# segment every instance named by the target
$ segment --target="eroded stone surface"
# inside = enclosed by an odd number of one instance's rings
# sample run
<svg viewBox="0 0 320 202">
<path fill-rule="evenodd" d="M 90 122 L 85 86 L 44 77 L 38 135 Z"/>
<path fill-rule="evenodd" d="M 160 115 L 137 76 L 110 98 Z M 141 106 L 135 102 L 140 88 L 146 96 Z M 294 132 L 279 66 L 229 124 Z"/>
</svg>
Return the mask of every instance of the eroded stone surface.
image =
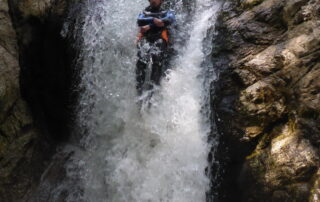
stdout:
<svg viewBox="0 0 320 202">
<path fill-rule="evenodd" d="M 223 134 L 222 139 L 229 145 L 230 165 L 242 167 L 241 172 L 230 168 L 229 175 L 239 180 L 239 184 L 234 188 L 240 190 L 238 194 L 242 195 L 242 201 L 319 201 L 319 176 L 317 172 L 319 168 L 319 142 L 320 129 L 319 125 L 320 99 L 319 83 L 320 71 L 320 29 L 320 0 L 294 0 L 290 1 L 278 0 L 265 0 L 261 2 L 245 1 L 231 3 L 221 18 L 221 29 L 230 35 L 221 37 L 225 47 L 224 52 L 229 54 L 230 64 L 221 75 L 221 86 L 229 86 L 228 90 L 221 88 L 217 90 L 223 98 L 217 98 L 215 103 L 219 117 L 222 121 L 218 123 L 218 127 Z M 231 109 L 227 111 L 220 107 L 222 103 Z M 249 186 L 246 188 L 240 188 L 245 184 Z M 230 102 L 224 102 L 227 98 Z"/>
<path fill-rule="evenodd" d="M 255 189 L 255 192 L 249 192 L 250 194 L 245 197 L 253 201 L 261 199 L 268 200 L 275 200 L 279 198 L 295 196 L 302 200 L 306 200 L 310 193 L 310 189 L 313 185 L 313 181 L 312 178 L 317 170 L 319 163 L 319 159 L 317 149 L 313 148 L 309 141 L 300 137 L 300 133 L 294 123 L 290 122 L 286 125 L 278 127 L 270 134 L 275 137 L 264 137 L 251 156 L 247 157 L 245 165 L 243 183 L 248 182 L 252 185 L 251 189 Z M 252 184 L 255 180 L 258 184 Z"/>
</svg>

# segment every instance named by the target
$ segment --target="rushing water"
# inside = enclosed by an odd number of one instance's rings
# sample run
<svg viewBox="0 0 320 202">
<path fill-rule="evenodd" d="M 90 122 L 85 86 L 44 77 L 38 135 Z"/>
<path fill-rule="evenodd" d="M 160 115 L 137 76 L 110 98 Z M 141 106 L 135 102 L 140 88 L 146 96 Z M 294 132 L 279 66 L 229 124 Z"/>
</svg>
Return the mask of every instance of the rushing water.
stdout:
<svg viewBox="0 0 320 202">
<path fill-rule="evenodd" d="M 64 150 L 73 150 L 73 158 L 66 164 L 68 180 L 61 182 L 65 187 L 73 186 L 76 191 L 70 191 L 66 201 L 114 202 L 206 202 L 206 193 L 210 188 L 210 181 L 205 172 L 209 165 L 207 160 L 208 154 L 212 145 L 208 144 L 208 135 L 210 127 L 207 117 L 209 107 L 205 107 L 209 84 L 205 74 L 207 68 L 204 62 L 209 54 L 211 45 L 203 42 L 211 41 L 212 31 L 220 4 L 212 0 L 196 0 L 188 2 L 180 0 L 171 1 L 170 6 L 177 12 L 177 24 L 173 30 L 176 55 L 172 60 L 170 67 L 162 81 L 160 87 L 156 89 L 150 101 L 150 108 L 143 108 L 139 111 L 138 103 L 141 98 L 137 97 L 135 87 L 135 75 L 136 47 L 134 42 L 137 31 L 136 18 L 138 13 L 147 6 L 148 0 L 107 0 L 95 1 L 91 0 L 86 5 L 87 12 L 80 29 L 76 30 L 78 38 L 81 42 L 81 51 L 79 61 L 82 68 L 80 88 L 82 93 L 80 98 L 78 119 L 75 133 L 82 134 L 80 143 L 75 143 L 76 147 L 67 146 Z M 54 190 L 61 194 L 61 189 Z"/>
</svg>

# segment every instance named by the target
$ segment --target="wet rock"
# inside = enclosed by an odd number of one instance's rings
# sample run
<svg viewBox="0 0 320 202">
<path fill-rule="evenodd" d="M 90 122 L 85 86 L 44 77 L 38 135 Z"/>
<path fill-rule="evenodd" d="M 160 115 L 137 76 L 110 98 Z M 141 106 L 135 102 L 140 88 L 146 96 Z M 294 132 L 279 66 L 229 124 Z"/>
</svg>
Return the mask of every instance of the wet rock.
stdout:
<svg viewBox="0 0 320 202">
<path fill-rule="evenodd" d="M 283 15 L 285 20 L 289 26 L 293 24 L 299 24 L 297 23 L 304 21 L 302 20 L 307 20 L 307 15 L 305 12 L 303 15 L 303 9 L 302 7 L 308 3 L 308 0 L 292 0 L 294 1 L 287 2 L 287 3 L 284 9 Z M 301 19 L 298 19 L 299 18 Z"/>
<path fill-rule="evenodd" d="M 0 3 L 0 66 L 1 73 L 0 78 L 0 200 L 5 202 L 8 201 L 18 201 L 27 191 L 33 183 L 33 177 L 38 175 L 33 172 L 43 169 L 43 158 L 37 152 L 43 147 L 35 145 L 39 142 L 39 137 L 40 133 L 34 123 L 29 107 L 21 97 L 19 83 L 19 75 L 18 52 L 16 35 L 12 25 L 7 1 L 2 0 Z"/>
<path fill-rule="evenodd" d="M 261 3 L 262 2 L 264 1 L 262 0 L 245 0 L 243 1 L 242 1 L 241 5 L 243 6 L 241 7 L 247 8 L 251 8 Z"/>
<path fill-rule="evenodd" d="M 52 159 L 49 165 L 46 170 L 43 174 L 40 181 L 39 185 L 34 192 L 25 197 L 25 202 L 40 202 L 44 201 L 67 202 L 68 200 L 68 196 L 72 195 L 74 196 L 78 194 L 79 202 L 83 202 L 80 199 L 83 194 L 83 190 L 78 186 L 83 182 L 79 182 L 82 176 L 71 176 L 77 173 L 81 173 L 76 163 L 80 163 L 73 159 L 74 153 L 76 148 L 69 148 L 58 152 Z"/>
<path fill-rule="evenodd" d="M 290 122 L 286 125 L 277 127 L 271 134 L 274 137 L 269 137 L 266 135 L 251 155 L 246 158 L 242 175 L 242 183 L 246 183 L 248 182 L 253 187 L 245 188 L 253 191 L 249 192 L 245 191 L 248 195 L 244 196 L 251 201 L 258 201 L 262 199 L 267 201 L 280 199 L 289 200 L 285 197 L 297 196 L 300 200 L 305 200 L 309 197 L 310 188 L 313 184 L 312 179 L 313 175 L 316 173 L 319 162 L 318 154 L 316 149 L 312 147 L 309 141 L 300 137 L 299 131 L 295 128 L 294 123 Z"/>
<path fill-rule="evenodd" d="M 281 91 L 276 88 L 280 88 L 281 83 L 276 87 L 266 81 L 260 80 L 243 91 L 241 92 L 239 102 L 239 107 L 238 111 L 244 115 L 242 116 L 250 117 L 250 123 L 256 122 L 263 127 L 267 125 L 270 121 L 281 118 L 286 109 L 285 103 L 285 99 Z"/>
<path fill-rule="evenodd" d="M 258 3 L 254 1 L 243 1 L 239 4 L 231 3 L 228 8 L 224 10 L 217 29 L 223 31 L 219 39 L 221 43 L 228 44 L 221 51 L 229 56 L 229 65 L 223 68 L 215 89 L 216 96 L 221 98 L 214 99 L 213 106 L 220 120 L 217 124 L 223 146 L 219 151 L 230 158 L 221 160 L 226 167 L 224 175 L 225 183 L 220 186 L 229 187 L 229 191 L 241 196 L 243 201 L 318 201 L 318 197 L 319 143 L 320 130 L 319 126 L 319 89 L 320 41 L 320 28 L 319 0 L 303 0 L 285 1 L 265 0 Z M 237 199 L 224 196 L 223 200 L 230 201 Z M 215 59 L 225 57 L 215 53 Z M 232 101 L 228 102 L 223 101 L 232 97 Z M 245 183 L 246 188 L 242 189 Z M 228 111 L 223 109 L 232 109 Z M 228 176 L 232 176 L 233 180 Z"/>
<path fill-rule="evenodd" d="M 309 201 L 312 202 L 316 202 L 320 200 L 320 172 L 318 169 L 316 176 L 315 174 L 314 181 L 315 179 L 313 186 L 310 191 L 311 193 L 309 197 Z"/>
<path fill-rule="evenodd" d="M 49 45 L 57 43 L 54 37 L 45 37 L 49 35 L 59 38 L 62 24 L 62 20 L 52 26 L 61 27 L 56 30 L 44 30 L 45 24 L 49 24 L 56 21 L 47 20 L 49 15 L 53 20 L 65 15 L 68 3 L 67 1 L 47 1 L 25 0 L 21 1 L 9 0 L 0 0 L 0 114 L 0 201 L 6 202 L 17 201 L 22 201 L 22 198 L 27 195 L 30 190 L 34 189 L 39 181 L 40 176 L 49 160 L 57 143 L 54 137 L 58 135 L 51 129 L 47 127 L 53 119 L 47 118 L 51 116 L 63 116 L 59 107 L 54 108 L 55 113 L 47 110 L 42 106 L 49 103 L 43 102 L 41 91 L 47 92 L 44 97 L 49 100 L 63 100 L 63 97 L 53 93 L 43 86 L 46 83 L 32 83 L 35 85 L 31 85 L 25 80 L 28 78 L 30 82 L 42 80 L 43 81 L 52 78 L 55 80 L 60 80 L 54 74 L 48 75 L 40 74 L 32 69 L 36 66 L 42 69 L 44 74 L 48 70 L 46 64 L 51 62 L 55 67 L 55 71 L 59 72 L 59 67 L 70 68 L 69 62 L 65 62 L 63 67 L 53 62 L 56 58 L 50 60 L 44 52 L 54 55 Z M 62 52 L 60 56 L 64 54 L 64 49 L 60 46 L 54 50 Z M 58 90 L 59 82 L 56 82 L 56 86 L 52 83 L 52 90 Z M 65 117 L 56 119 L 65 121 Z M 53 99 L 49 95 L 51 94 L 57 98 Z M 67 88 L 67 84 L 60 88 Z M 54 126 L 58 122 L 53 122 Z M 40 50 L 39 47 L 45 47 Z M 58 132 L 62 133 L 62 129 Z M 57 61 L 64 60 L 63 58 Z"/>
</svg>

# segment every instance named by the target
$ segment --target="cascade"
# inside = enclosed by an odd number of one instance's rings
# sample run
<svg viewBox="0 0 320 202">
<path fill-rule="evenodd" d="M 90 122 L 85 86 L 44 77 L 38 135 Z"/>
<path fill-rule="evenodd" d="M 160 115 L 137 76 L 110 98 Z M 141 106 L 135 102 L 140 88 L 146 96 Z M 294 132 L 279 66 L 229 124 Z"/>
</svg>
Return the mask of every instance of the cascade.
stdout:
<svg viewBox="0 0 320 202">
<path fill-rule="evenodd" d="M 188 2 L 180 0 L 171 1 L 169 6 L 176 11 L 177 23 L 173 28 L 175 54 L 162 81 L 160 86 L 156 88 L 150 100 L 150 107 L 139 109 L 135 85 L 135 67 L 137 50 L 134 41 L 138 29 L 136 23 L 137 16 L 147 5 L 149 1 L 141 0 L 130 1 L 122 0 L 105 0 L 101 1 L 88 1 L 81 26 L 75 29 L 77 40 L 81 41 L 79 63 L 82 69 L 79 90 L 81 94 L 78 109 L 78 117 L 73 136 L 81 137 L 79 141 L 75 141 L 66 146 L 63 151 L 72 150 L 72 160 L 66 163 L 66 178 L 55 191 L 57 196 L 64 190 L 68 190 L 67 201 L 110 202 L 162 202 L 166 201 L 175 202 L 206 202 L 206 194 L 210 188 L 210 176 L 205 172 L 209 166 L 207 158 L 212 146 L 208 139 L 210 131 L 210 123 L 207 116 L 210 112 L 207 99 L 211 80 L 206 73 L 209 66 L 205 62 L 210 55 L 211 51 L 212 32 L 220 5 L 219 1 L 205 0 L 196 0 Z M 67 186 L 73 186 L 72 190 Z M 214 74 L 209 75 L 214 78 Z"/>
</svg>

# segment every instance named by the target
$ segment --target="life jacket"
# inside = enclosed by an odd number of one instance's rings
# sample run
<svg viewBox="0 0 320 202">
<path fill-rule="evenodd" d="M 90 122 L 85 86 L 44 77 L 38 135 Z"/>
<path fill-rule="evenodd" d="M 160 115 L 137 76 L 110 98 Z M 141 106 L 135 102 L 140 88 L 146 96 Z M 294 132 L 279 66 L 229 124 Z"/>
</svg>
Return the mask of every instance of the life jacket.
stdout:
<svg viewBox="0 0 320 202">
<path fill-rule="evenodd" d="M 166 29 L 165 29 L 161 31 L 161 38 L 165 41 L 167 42 L 165 43 L 169 43 L 169 41 L 168 30 Z M 139 42 L 144 36 L 145 35 L 141 32 L 139 32 L 137 38 Z"/>
</svg>

